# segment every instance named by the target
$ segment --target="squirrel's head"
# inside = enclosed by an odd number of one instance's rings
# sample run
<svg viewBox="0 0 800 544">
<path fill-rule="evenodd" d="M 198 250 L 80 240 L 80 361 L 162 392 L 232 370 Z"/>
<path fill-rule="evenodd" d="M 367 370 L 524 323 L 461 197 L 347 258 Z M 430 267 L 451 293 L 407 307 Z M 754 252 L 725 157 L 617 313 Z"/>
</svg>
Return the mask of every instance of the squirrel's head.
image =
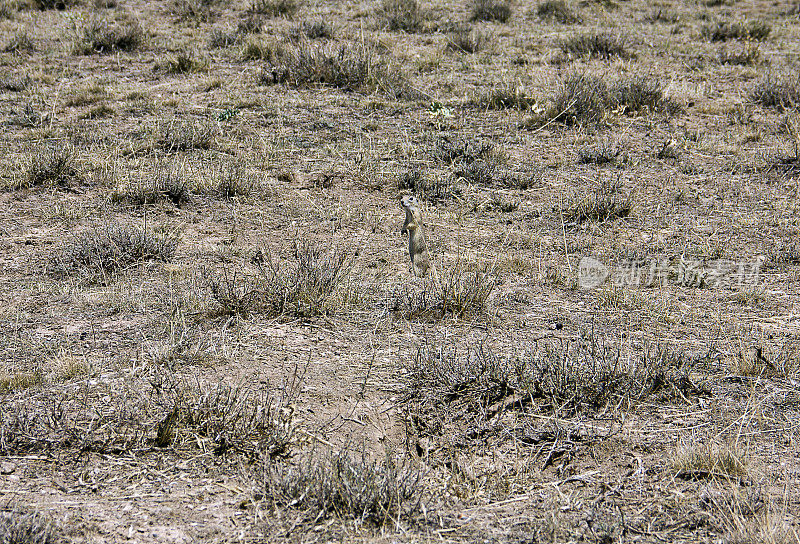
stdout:
<svg viewBox="0 0 800 544">
<path fill-rule="evenodd" d="M 402 195 L 400 202 L 401 208 L 407 210 L 419 207 L 419 203 L 415 196 L 411 195 Z"/>
</svg>

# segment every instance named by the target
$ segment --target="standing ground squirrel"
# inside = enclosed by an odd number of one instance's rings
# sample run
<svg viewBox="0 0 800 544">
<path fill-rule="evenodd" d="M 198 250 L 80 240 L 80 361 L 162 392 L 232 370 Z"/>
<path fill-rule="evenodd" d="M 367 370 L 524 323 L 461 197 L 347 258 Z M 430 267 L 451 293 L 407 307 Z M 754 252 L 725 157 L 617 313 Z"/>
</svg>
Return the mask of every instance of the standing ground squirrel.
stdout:
<svg viewBox="0 0 800 544">
<path fill-rule="evenodd" d="M 409 238 L 409 253 L 412 264 L 413 273 L 418 276 L 425 276 L 431 267 L 430 258 L 421 215 L 420 207 L 418 201 L 414 196 L 408 195 L 404 195 L 401 199 L 400 204 L 406 213 L 406 219 L 400 233 L 408 232 Z"/>
</svg>

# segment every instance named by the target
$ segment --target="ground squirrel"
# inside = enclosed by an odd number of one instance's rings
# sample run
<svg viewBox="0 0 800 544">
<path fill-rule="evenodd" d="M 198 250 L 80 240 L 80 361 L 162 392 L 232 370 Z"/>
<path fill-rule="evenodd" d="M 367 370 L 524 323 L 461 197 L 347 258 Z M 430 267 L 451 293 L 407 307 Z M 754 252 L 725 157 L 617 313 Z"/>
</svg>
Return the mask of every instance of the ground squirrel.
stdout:
<svg viewBox="0 0 800 544">
<path fill-rule="evenodd" d="M 425 276 L 431 267 L 429 253 L 419 203 L 415 196 L 405 195 L 401 199 L 400 204 L 406 213 L 406 217 L 405 222 L 401 230 L 401 234 L 407 232 L 409 236 L 409 253 L 412 265 L 413 273 L 418 276 Z"/>
</svg>

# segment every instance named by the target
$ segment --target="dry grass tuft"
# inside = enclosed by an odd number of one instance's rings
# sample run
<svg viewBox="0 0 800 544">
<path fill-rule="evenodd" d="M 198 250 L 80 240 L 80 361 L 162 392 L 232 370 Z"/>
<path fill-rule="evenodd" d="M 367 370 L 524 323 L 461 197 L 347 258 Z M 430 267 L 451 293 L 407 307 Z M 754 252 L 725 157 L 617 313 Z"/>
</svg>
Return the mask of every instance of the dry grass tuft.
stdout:
<svg viewBox="0 0 800 544">
<path fill-rule="evenodd" d="M 0 452 L 6 455 L 34 451 L 93 451 L 105 454 L 122 453 L 141 448 L 170 448 L 174 450 L 193 450 L 198 447 L 216 454 L 235 453 L 250 459 L 282 457 L 288 453 L 294 438 L 291 403 L 296 396 L 295 383 L 290 383 L 279 392 L 272 392 L 268 385 L 255 387 L 200 383 L 193 381 L 184 382 L 164 367 L 155 367 L 146 380 L 140 377 L 114 382 L 103 381 L 79 394 L 72 392 L 51 390 L 5 399 L 0 412 Z"/>
<path fill-rule="evenodd" d="M 490 41 L 490 37 L 485 33 L 468 25 L 461 25 L 449 33 L 447 39 L 446 45 L 447 49 L 464 53 L 474 53 L 484 49 Z"/>
<path fill-rule="evenodd" d="M 494 22 L 507 23 L 512 14 L 512 10 L 511 3 L 505 0 L 471 0 L 469 7 L 471 21 L 490 21 Z"/>
<path fill-rule="evenodd" d="M 196 53 L 188 51 L 182 51 L 172 55 L 168 55 L 166 59 L 161 63 L 161 67 L 168 73 L 175 74 L 191 74 L 208 71 L 209 61 L 196 58 Z"/>
<path fill-rule="evenodd" d="M 707 478 L 742 478 L 748 476 L 748 468 L 747 455 L 738 444 L 719 444 L 712 441 L 699 443 L 683 444 L 678 448 L 672 461 L 673 470 L 677 472 L 678 477 L 690 479 Z"/>
<path fill-rule="evenodd" d="M 168 122 L 161 122 L 158 128 L 156 143 L 159 148 L 169 152 L 176 152 L 211 148 L 218 130 L 214 123 L 179 119 L 174 119 Z"/>
<path fill-rule="evenodd" d="M 302 511 L 304 518 L 315 523 L 329 517 L 355 521 L 379 527 L 391 526 L 410 521 L 421 511 L 425 493 L 423 483 L 424 474 L 418 466 L 413 466 L 409 463 L 399 463 L 387 456 L 384 460 L 377 462 L 369 461 L 365 455 L 355 456 L 346 451 L 332 454 L 312 454 L 295 465 L 271 463 L 264 468 L 262 496 L 276 509 L 289 508 Z"/>
<path fill-rule="evenodd" d="M 279 17 L 281 16 L 290 18 L 295 16 L 299 10 L 301 3 L 297 0 L 252 0 L 247 13 L 265 15 L 271 17 Z"/>
<path fill-rule="evenodd" d="M 690 363 L 682 357 L 662 348 L 645 349 L 642 355 L 632 358 L 623 356 L 613 343 L 590 336 L 585 339 L 562 343 L 543 342 L 517 348 L 518 355 L 504 357 L 496 354 L 483 344 L 462 347 L 452 342 L 439 343 L 431 338 L 422 344 L 405 368 L 403 404 L 413 435 L 442 438 L 444 442 L 463 446 L 484 440 L 491 434 L 507 440 L 519 435 L 520 428 L 513 429 L 497 423 L 500 412 L 513 412 L 519 415 L 550 413 L 562 418 L 585 417 L 611 409 L 628 408 L 645 399 L 670 401 L 703 392 L 688 379 Z"/>
<path fill-rule="evenodd" d="M 527 96 L 523 87 L 510 84 L 505 84 L 492 89 L 480 102 L 481 105 L 489 109 L 516 109 L 522 111 L 526 110 L 536 103 L 534 99 Z"/>
<path fill-rule="evenodd" d="M 32 510 L 20 507 L 14 507 L 6 512 L 0 512 L 0 542 L 4 544 L 57 544 L 63 541 L 63 537 L 57 527 L 49 517 L 37 510 Z"/>
<path fill-rule="evenodd" d="M 299 41 L 304 37 L 311 40 L 320 39 L 332 39 L 335 35 L 335 30 L 333 26 L 323 19 L 312 21 L 303 21 L 288 33 L 289 38 L 295 41 Z"/>
<path fill-rule="evenodd" d="M 633 208 L 633 199 L 632 194 L 624 195 L 619 185 L 611 180 L 607 179 L 596 184 L 594 188 L 585 193 L 579 191 L 572 194 L 567 202 L 559 209 L 565 221 L 572 223 L 582 223 L 587 221 L 600 222 L 612 220 L 629 216 Z"/>
<path fill-rule="evenodd" d="M 73 41 L 73 53 L 80 55 L 86 55 L 94 53 L 106 54 L 118 51 L 134 51 L 143 45 L 145 38 L 145 33 L 138 21 L 128 18 L 113 19 L 93 17 L 78 28 L 78 32 Z"/>
<path fill-rule="evenodd" d="M 216 272 L 204 271 L 203 278 L 214 302 L 213 315 L 241 315 L 262 314 L 269 317 L 291 316 L 305 318 L 341 312 L 348 304 L 353 293 L 349 280 L 352 264 L 352 256 L 348 253 L 337 249 L 325 251 L 306 243 L 295 243 L 288 267 L 269 255 L 260 255 L 256 262 L 258 271 L 253 275 L 225 269 Z"/>
<path fill-rule="evenodd" d="M 42 11 L 51 10 L 57 10 L 61 11 L 79 6 L 82 2 L 82 0 L 32 0 L 32 3 L 35 9 Z"/>
<path fill-rule="evenodd" d="M 750 100 L 765 107 L 774 108 L 780 111 L 800 106 L 800 78 L 797 74 L 782 76 L 777 76 L 767 73 L 751 90 L 749 96 Z"/>
<path fill-rule="evenodd" d="M 572 36 L 564 40 L 560 44 L 561 50 L 570 57 L 578 57 L 599 58 L 605 60 L 615 58 L 630 58 L 634 55 L 626 49 L 625 39 L 617 34 L 605 33 L 595 33 L 593 34 L 581 34 Z"/>
<path fill-rule="evenodd" d="M 53 187 L 68 189 L 82 182 L 83 178 L 76 164 L 74 147 L 65 144 L 60 146 L 48 146 L 41 152 L 31 156 L 25 177 L 17 186 L 29 188 L 36 186 Z"/>
<path fill-rule="evenodd" d="M 456 176 L 435 176 L 427 175 L 421 171 L 412 169 L 399 175 L 397 185 L 399 191 L 412 191 L 419 199 L 431 202 L 443 202 L 457 198 L 463 193 L 463 189 L 457 182 Z"/>
<path fill-rule="evenodd" d="M 427 19 L 427 15 L 417 0 L 382 0 L 380 7 L 376 12 L 376 16 L 382 27 L 392 31 L 400 31 L 412 33 L 421 31 Z"/>
<path fill-rule="evenodd" d="M 752 40 L 761 41 L 766 39 L 769 35 L 771 31 L 771 26 L 764 21 L 755 20 L 742 23 L 737 22 L 719 21 L 713 24 L 709 24 L 703 25 L 700 32 L 702 37 L 710 42 L 725 41 L 733 39 L 742 40 Z"/>
<path fill-rule="evenodd" d="M 179 241 L 179 234 L 174 231 L 155 233 L 138 226 L 116 225 L 101 227 L 96 227 L 75 236 L 72 240 L 65 243 L 49 265 L 49 272 L 58 276 L 80 273 L 92 277 L 104 278 L 117 271 L 146 261 L 169 262 L 173 257 Z"/>
<path fill-rule="evenodd" d="M 495 287 L 495 281 L 486 271 L 475 265 L 459 261 L 448 267 L 443 267 L 436 276 L 424 282 L 419 288 L 406 285 L 395 293 L 392 310 L 410 319 L 442 319 L 450 315 L 461 319 L 486 314 L 488 307 L 488 300 Z"/>
<path fill-rule="evenodd" d="M 626 112 L 639 112 L 643 111 L 662 112 L 672 115 L 682 111 L 680 105 L 674 101 L 664 96 L 665 85 L 660 79 L 645 75 L 639 75 L 617 81 L 610 89 L 612 104 L 618 108 L 623 106 Z"/>
<path fill-rule="evenodd" d="M 268 64 L 262 69 L 261 82 L 267 84 L 284 83 L 299 87 L 311 85 L 327 85 L 347 90 L 368 93 L 379 91 L 390 96 L 398 98 L 414 95 L 404 78 L 393 64 L 389 56 L 376 46 L 365 43 L 356 43 L 332 45 L 302 42 L 282 44 L 271 49 L 268 55 Z"/>
<path fill-rule="evenodd" d="M 552 102 L 552 118 L 568 125 L 597 124 L 605 119 L 610 101 L 609 89 L 605 81 L 593 75 L 582 73 L 573 73 L 566 76 L 558 84 L 558 88 Z"/>
<path fill-rule="evenodd" d="M 730 47 L 722 46 L 718 51 L 717 59 L 720 64 L 748 66 L 756 65 L 761 59 L 761 55 L 758 43 L 746 42 L 738 47 Z"/>
<path fill-rule="evenodd" d="M 3 51 L 7 53 L 30 53 L 34 51 L 34 46 L 33 42 L 28 34 L 27 30 L 24 29 L 15 33 L 3 48 Z"/>
<path fill-rule="evenodd" d="M 538 18 L 544 21 L 552 21 L 563 24 L 578 24 L 582 22 L 582 18 L 571 9 L 564 0 L 546 0 L 537 6 L 535 14 Z"/>
<path fill-rule="evenodd" d="M 167 200 L 177 207 L 189 201 L 190 197 L 187 183 L 177 168 L 161 166 L 144 181 L 127 185 L 114 191 L 111 196 L 112 202 L 120 202 L 137 207 L 156 204 Z"/>
</svg>

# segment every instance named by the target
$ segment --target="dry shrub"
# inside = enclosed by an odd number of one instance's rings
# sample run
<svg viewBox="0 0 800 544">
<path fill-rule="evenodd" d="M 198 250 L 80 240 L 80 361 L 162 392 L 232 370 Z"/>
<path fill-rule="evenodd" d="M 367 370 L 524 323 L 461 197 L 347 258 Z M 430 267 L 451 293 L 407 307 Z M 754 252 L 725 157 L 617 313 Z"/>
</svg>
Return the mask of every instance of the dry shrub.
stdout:
<svg viewBox="0 0 800 544">
<path fill-rule="evenodd" d="M 425 493 L 423 485 L 424 474 L 419 467 L 406 462 L 399 463 L 388 457 L 378 462 L 371 461 L 364 455 L 354 455 L 346 451 L 330 454 L 311 454 L 294 466 L 284 463 L 269 463 L 264 469 L 262 494 L 275 508 L 301 510 L 305 519 L 316 522 L 329 517 L 352 520 L 379 527 L 411 520 L 420 512 Z"/>
<path fill-rule="evenodd" d="M 283 83 L 299 87 L 318 84 L 336 87 L 351 91 L 369 93 L 378 91 L 396 98 L 416 96 L 386 53 L 376 46 L 368 43 L 330 44 L 319 44 L 303 41 L 298 43 L 281 44 L 270 51 L 267 65 L 263 68 L 261 78 L 262 83 L 269 84 Z"/>
<path fill-rule="evenodd" d="M 288 17 L 293 17 L 299 11 L 300 3 L 296 0 L 253 0 L 250 5 L 247 13 L 265 15 L 271 17 L 277 17 L 281 16 Z"/>
<path fill-rule="evenodd" d="M 488 299 L 495 287 L 495 280 L 483 269 L 473 264 L 460 261 L 448 267 L 444 267 L 418 287 L 406 285 L 395 293 L 392 310 L 409 319 L 442 319 L 450 315 L 461 319 L 485 314 L 488 308 Z"/>
<path fill-rule="evenodd" d="M 118 51 L 132 51 L 138 48 L 144 43 L 145 33 L 138 21 L 127 18 L 113 19 L 93 17 L 81 26 L 73 41 L 73 50 L 75 54 L 87 55 L 93 53 L 110 53 Z"/>
<path fill-rule="evenodd" d="M 131 183 L 112 193 L 111 198 L 112 202 L 122 202 L 137 207 L 154 204 L 165 201 L 169 201 L 177 207 L 189 201 L 190 196 L 187 182 L 176 167 L 169 167 L 161 165 L 152 174 L 147 176 L 146 180 L 136 183 Z"/>
<path fill-rule="evenodd" d="M 474 29 L 467 25 L 463 25 L 458 27 L 448 34 L 446 45 L 447 49 L 465 53 L 474 53 L 478 51 L 483 50 L 490 41 L 489 35 L 477 29 Z"/>
<path fill-rule="evenodd" d="M 63 541 L 63 535 L 51 519 L 40 511 L 18 506 L 10 508 L 8 512 L 0 512 L 0 543 L 7 544 L 57 544 Z"/>
<path fill-rule="evenodd" d="M 169 262 L 173 257 L 179 241 L 179 235 L 176 231 L 156 233 L 137 226 L 117 225 L 106 225 L 83 232 L 64 244 L 49 266 L 49 271 L 58 276 L 79 273 L 92 277 L 104 277 L 118 270 L 147 261 Z"/>
<path fill-rule="evenodd" d="M 546 0 L 536 7 L 536 16 L 542 20 L 553 21 L 563 24 L 577 24 L 582 22 L 582 18 L 578 15 L 568 6 L 564 0 Z"/>
<path fill-rule="evenodd" d="M 68 145 L 54 146 L 47 147 L 40 152 L 31 155 L 25 178 L 19 185 L 28 188 L 36 186 L 56 187 L 67 189 L 81 182 L 83 178 L 76 164 L 74 147 Z"/>
<path fill-rule="evenodd" d="M 769 35 L 771 31 L 771 26 L 764 21 L 755 20 L 741 23 L 737 22 L 719 21 L 713 24 L 707 24 L 702 27 L 700 32 L 702 37 L 709 41 L 726 41 L 731 39 L 760 41 L 766 39 Z"/>
<path fill-rule="evenodd" d="M 215 272 L 204 271 L 203 278 L 215 304 L 214 313 L 221 315 L 241 315 L 262 314 L 269 317 L 289 316 L 306 318 L 321 315 L 330 315 L 340 311 L 348 304 L 351 294 L 349 280 L 353 258 L 349 253 L 337 249 L 325 251 L 304 242 L 296 242 L 288 266 L 281 263 L 270 255 L 261 255 L 256 259 L 257 271 L 249 274 L 234 270 L 223 269 Z"/>
<path fill-rule="evenodd" d="M 626 49 L 625 39 L 617 34 L 607 33 L 596 33 L 592 34 L 582 34 L 573 36 L 561 42 L 560 47 L 563 52 L 569 56 L 609 59 L 616 57 L 621 58 L 631 58 L 633 55 Z"/>
<path fill-rule="evenodd" d="M 469 8 L 471 21 L 492 21 L 504 23 L 508 22 L 512 14 L 512 8 L 510 2 L 503 0 L 471 0 Z"/>
<path fill-rule="evenodd" d="M 769 107 L 774 108 L 780 111 L 800 106 L 800 75 L 796 74 L 791 74 L 783 76 L 777 76 L 769 73 L 753 86 L 749 94 L 750 100 L 765 107 Z"/>
<path fill-rule="evenodd" d="M 596 184 L 588 193 L 576 192 L 571 195 L 565 204 L 559 210 L 566 222 L 582 223 L 587 221 L 602 222 L 627 217 L 633 209 L 633 199 L 631 194 L 626 195 L 622 193 L 620 186 L 608 179 Z"/>
<path fill-rule="evenodd" d="M 427 16 L 417 0 L 383 0 L 376 14 L 381 26 L 391 31 L 402 31 L 411 33 L 420 31 L 427 18 Z"/>
</svg>

